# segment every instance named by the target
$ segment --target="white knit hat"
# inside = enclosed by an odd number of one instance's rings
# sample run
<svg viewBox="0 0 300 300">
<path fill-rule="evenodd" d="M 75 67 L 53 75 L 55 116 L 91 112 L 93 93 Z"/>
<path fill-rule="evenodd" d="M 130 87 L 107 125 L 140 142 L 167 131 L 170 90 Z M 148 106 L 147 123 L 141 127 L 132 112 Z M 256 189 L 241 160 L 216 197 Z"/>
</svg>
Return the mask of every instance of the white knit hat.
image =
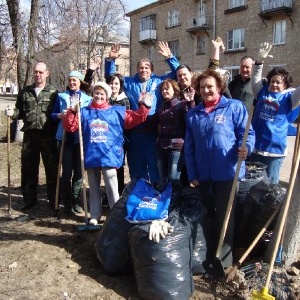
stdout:
<svg viewBox="0 0 300 300">
<path fill-rule="evenodd" d="M 100 82 L 96 82 L 92 87 L 92 90 L 93 92 L 96 87 L 100 87 L 104 90 L 106 94 L 108 99 L 110 98 L 112 94 L 112 90 L 110 86 L 107 83 L 99 81 Z"/>
</svg>

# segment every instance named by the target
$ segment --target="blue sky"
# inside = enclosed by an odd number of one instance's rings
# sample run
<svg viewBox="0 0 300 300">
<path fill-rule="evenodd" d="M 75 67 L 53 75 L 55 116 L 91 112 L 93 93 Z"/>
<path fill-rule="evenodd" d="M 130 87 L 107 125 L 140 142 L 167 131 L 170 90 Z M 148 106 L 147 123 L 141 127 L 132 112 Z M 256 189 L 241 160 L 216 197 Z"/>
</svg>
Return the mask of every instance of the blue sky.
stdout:
<svg viewBox="0 0 300 300">
<path fill-rule="evenodd" d="M 143 6 L 147 5 L 151 3 L 156 2 L 156 0 L 123 0 L 123 1 L 126 5 L 127 9 L 126 12 L 128 12 L 139 8 Z"/>
</svg>

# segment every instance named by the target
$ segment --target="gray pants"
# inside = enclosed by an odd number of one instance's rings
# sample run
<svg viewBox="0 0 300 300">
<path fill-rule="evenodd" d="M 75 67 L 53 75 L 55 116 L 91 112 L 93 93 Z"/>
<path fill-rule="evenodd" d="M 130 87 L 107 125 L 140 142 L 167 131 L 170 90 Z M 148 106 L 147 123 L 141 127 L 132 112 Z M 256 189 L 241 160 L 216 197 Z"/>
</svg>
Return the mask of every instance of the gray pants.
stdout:
<svg viewBox="0 0 300 300">
<path fill-rule="evenodd" d="M 87 169 L 88 180 L 89 186 L 89 195 L 90 209 L 91 219 L 99 220 L 101 216 L 102 212 L 102 204 L 100 191 L 101 171 L 102 171 L 104 181 L 109 205 L 111 210 L 113 206 L 119 199 L 118 186 L 117 173 L 115 168 L 110 168 L 104 167 L 102 168 L 93 168 Z"/>
</svg>

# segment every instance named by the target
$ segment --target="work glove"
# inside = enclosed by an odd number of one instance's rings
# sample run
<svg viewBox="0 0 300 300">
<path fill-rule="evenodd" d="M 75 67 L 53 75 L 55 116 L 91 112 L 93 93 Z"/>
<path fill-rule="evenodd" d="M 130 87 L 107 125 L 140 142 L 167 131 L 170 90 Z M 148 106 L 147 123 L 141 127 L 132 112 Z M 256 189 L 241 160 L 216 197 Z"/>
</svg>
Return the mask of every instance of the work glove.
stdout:
<svg viewBox="0 0 300 300">
<path fill-rule="evenodd" d="M 73 94 L 75 95 L 70 96 L 70 108 L 76 111 L 78 110 L 79 104 L 79 98 L 80 98 L 78 94 Z"/>
<path fill-rule="evenodd" d="M 258 62 L 262 62 L 268 57 L 273 58 L 273 55 L 269 55 L 270 50 L 272 49 L 272 45 L 266 42 L 265 42 L 260 45 L 259 53 L 258 51 L 257 63 Z"/>
<path fill-rule="evenodd" d="M 6 117 L 12 117 L 14 114 L 14 109 L 9 105 L 5 108 L 4 112 Z"/>
<path fill-rule="evenodd" d="M 164 239 L 169 233 L 173 232 L 174 228 L 173 226 L 172 226 L 167 222 L 163 220 L 153 220 L 150 226 L 149 233 L 149 240 L 151 240 L 157 243 L 161 240 L 159 239 Z"/>
<path fill-rule="evenodd" d="M 149 92 L 142 92 L 140 96 L 140 98 L 138 102 L 139 103 L 144 105 L 148 108 L 152 108 L 151 107 L 153 103 L 153 95 Z"/>
</svg>

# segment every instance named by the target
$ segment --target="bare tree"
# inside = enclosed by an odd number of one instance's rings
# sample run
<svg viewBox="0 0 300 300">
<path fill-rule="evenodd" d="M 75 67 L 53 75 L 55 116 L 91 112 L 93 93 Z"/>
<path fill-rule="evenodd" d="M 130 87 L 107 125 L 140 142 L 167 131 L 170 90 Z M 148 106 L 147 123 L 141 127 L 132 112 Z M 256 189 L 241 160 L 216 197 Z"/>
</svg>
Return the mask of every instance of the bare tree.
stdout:
<svg viewBox="0 0 300 300">
<path fill-rule="evenodd" d="M 9 13 L 11 27 L 13 39 L 13 43 L 17 56 L 17 80 L 19 89 L 24 86 L 25 80 L 25 76 L 26 70 L 24 62 L 24 46 L 23 33 L 23 29 L 21 25 L 21 20 L 19 10 L 19 0 L 6 0 Z"/>
</svg>

